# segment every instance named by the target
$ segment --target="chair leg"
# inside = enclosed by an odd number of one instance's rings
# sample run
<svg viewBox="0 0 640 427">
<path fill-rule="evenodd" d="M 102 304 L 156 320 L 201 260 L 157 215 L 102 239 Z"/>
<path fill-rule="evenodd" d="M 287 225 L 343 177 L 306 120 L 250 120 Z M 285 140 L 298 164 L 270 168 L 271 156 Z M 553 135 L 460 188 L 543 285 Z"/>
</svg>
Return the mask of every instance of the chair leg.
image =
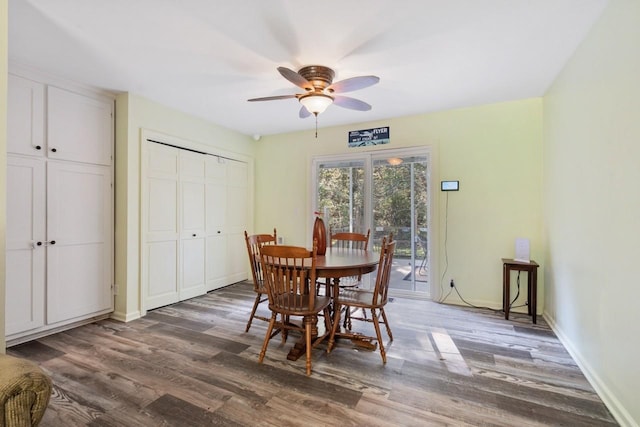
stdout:
<svg viewBox="0 0 640 427">
<path fill-rule="evenodd" d="M 323 312 L 324 312 L 325 330 L 325 334 L 331 332 L 333 328 L 333 325 L 331 321 L 331 313 L 329 307 L 326 307 Z"/>
<path fill-rule="evenodd" d="M 342 307 L 337 303 L 334 307 L 334 318 L 328 345 L 327 349 L 327 353 L 331 352 L 335 342 L 335 335 L 340 324 L 340 318 Z M 347 311 L 349 308 L 347 306 Z"/>
<path fill-rule="evenodd" d="M 379 347 L 381 356 L 384 364 L 385 363 L 386 365 L 386 354 L 383 343 L 380 328 L 378 317 L 375 312 L 375 309 L 372 309 L 371 312 L 374 325 L 378 342 Z"/>
<path fill-rule="evenodd" d="M 245 332 L 248 332 L 250 328 L 258 306 L 261 300 L 261 294 L 257 293 L 255 301 L 247 324 Z"/>
<path fill-rule="evenodd" d="M 383 319 L 384 323 L 386 327 L 387 333 L 389 337 L 390 341 L 393 341 L 393 338 L 390 326 L 388 321 L 386 315 L 384 308 L 382 308 L 380 309 Z"/>
<path fill-rule="evenodd" d="M 272 331 L 276 322 L 276 318 L 277 314 L 273 312 L 269 322 L 269 324 L 265 337 L 261 351 L 259 357 L 259 363 L 263 363 L 262 362 L 266 353 L 267 347 L 270 340 Z"/>
<path fill-rule="evenodd" d="M 283 321 L 282 334 L 282 344 L 285 344 L 287 340 L 288 336 L 288 330 L 287 326 L 290 320 L 290 316 L 288 315 L 285 316 L 284 313 L 281 317 L 282 323 Z"/>
<path fill-rule="evenodd" d="M 308 377 L 311 373 L 311 359 L 312 347 L 311 343 L 312 339 L 313 316 L 305 316 L 303 321 L 305 326 L 306 355 L 306 374 Z"/>
</svg>

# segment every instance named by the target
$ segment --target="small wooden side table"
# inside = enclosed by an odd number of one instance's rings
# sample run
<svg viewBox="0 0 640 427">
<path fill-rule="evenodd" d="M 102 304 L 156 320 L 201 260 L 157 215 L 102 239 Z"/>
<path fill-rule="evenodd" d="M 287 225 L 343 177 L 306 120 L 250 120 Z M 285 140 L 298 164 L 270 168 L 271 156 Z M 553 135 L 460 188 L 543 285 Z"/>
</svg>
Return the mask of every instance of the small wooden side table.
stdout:
<svg viewBox="0 0 640 427">
<path fill-rule="evenodd" d="M 505 315 L 505 319 L 509 320 L 510 302 L 510 271 L 523 271 L 527 272 L 528 304 L 527 303 L 528 314 L 532 316 L 533 324 L 536 324 L 537 308 L 537 269 L 539 266 L 535 261 L 531 260 L 529 262 L 519 261 L 512 259 L 503 258 L 503 308 Z"/>
</svg>

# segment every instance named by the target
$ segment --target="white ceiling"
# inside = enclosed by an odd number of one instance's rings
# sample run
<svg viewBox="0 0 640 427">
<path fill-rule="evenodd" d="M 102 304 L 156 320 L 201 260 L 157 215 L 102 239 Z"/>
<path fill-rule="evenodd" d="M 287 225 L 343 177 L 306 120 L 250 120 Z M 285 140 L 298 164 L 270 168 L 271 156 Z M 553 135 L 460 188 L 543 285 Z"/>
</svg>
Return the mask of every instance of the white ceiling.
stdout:
<svg viewBox="0 0 640 427">
<path fill-rule="evenodd" d="M 130 92 L 249 135 L 264 135 L 314 128 L 313 118 L 298 119 L 299 103 L 294 99 L 249 103 L 248 98 L 298 93 L 302 90 L 284 79 L 275 69 L 281 65 L 297 70 L 303 65 L 320 64 L 336 70 L 336 81 L 360 75 L 378 75 L 381 80 L 377 85 L 347 94 L 372 104 L 372 110 L 364 113 L 331 106 L 319 118 L 319 127 L 341 125 L 489 103 L 542 96 L 602 12 L 608 0 L 327 0 L 313 2 L 290 0 L 9 0 L 9 62 L 30 66 L 62 77 L 117 92 Z"/>
</svg>

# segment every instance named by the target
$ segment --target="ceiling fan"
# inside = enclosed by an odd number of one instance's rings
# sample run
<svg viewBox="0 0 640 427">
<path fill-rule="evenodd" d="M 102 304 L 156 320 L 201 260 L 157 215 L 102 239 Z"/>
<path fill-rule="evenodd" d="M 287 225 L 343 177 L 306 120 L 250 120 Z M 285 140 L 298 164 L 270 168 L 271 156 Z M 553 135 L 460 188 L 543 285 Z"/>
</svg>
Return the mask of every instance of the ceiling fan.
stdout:
<svg viewBox="0 0 640 427">
<path fill-rule="evenodd" d="M 380 78 L 374 75 L 353 77 L 333 83 L 334 71 L 330 68 L 318 65 L 310 65 L 302 68 L 297 72 L 285 67 L 278 67 L 277 69 L 283 77 L 301 88 L 305 89 L 305 93 L 273 96 L 249 99 L 248 102 L 261 101 L 266 101 L 295 98 L 302 104 L 299 114 L 299 118 L 306 118 L 312 114 L 316 116 L 325 111 L 328 106 L 332 104 L 349 109 L 361 111 L 369 111 L 372 107 L 367 103 L 357 99 L 336 94 L 359 90 L 373 85 L 379 82 Z"/>
</svg>

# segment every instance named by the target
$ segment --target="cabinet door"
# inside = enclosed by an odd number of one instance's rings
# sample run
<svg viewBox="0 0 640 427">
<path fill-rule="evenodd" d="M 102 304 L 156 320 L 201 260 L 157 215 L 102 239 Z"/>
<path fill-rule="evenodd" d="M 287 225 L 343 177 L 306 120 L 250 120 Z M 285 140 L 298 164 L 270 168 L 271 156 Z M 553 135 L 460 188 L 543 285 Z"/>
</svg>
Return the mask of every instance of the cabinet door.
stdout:
<svg viewBox="0 0 640 427">
<path fill-rule="evenodd" d="M 113 310 L 112 285 L 113 222 L 111 180 L 111 167 L 49 161 L 47 167 L 47 234 L 49 243 L 47 249 L 47 320 L 49 324 L 89 315 L 105 313 Z"/>
<path fill-rule="evenodd" d="M 180 232 L 181 250 L 181 280 L 179 290 L 179 297 L 181 301 L 205 293 L 205 247 L 206 237 L 205 233 L 206 227 L 205 213 L 206 209 L 205 200 L 205 172 L 206 156 L 185 151 L 180 151 L 179 155 L 180 163 L 180 208 L 181 228 Z"/>
<path fill-rule="evenodd" d="M 144 295 L 143 300 L 145 309 L 151 309 L 179 301 L 178 286 L 179 281 L 178 268 L 179 252 L 178 199 L 178 181 L 179 153 L 178 149 L 150 142 L 147 142 L 146 169 L 146 191 L 142 194 L 143 199 L 146 228 L 144 231 L 146 236 L 142 266 Z"/>
<path fill-rule="evenodd" d="M 48 118 L 47 116 L 48 157 L 54 159 L 62 159 L 97 164 L 110 165 L 111 161 L 113 141 L 113 101 L 89 97 L 55 87 L 49 86 L 47 92 Z"/>
<path fill-rule="evenodd" d="M 10 155 L 7 159 L 7 211 L 6 234 L 6 304 L 5 315 L 6 335 L 8 336 L 40 327 L 44 325 L 45 268 L 45 172 L 45 164 L 43 159 L 14 157 Z"/>
<path fill-rule="evenodd" d="M 45 152 L 44 137 L 44 85 L 24 78 L 9 74 L 8 81 L 7 136 L 7 152 L 12 153 L 43 157 Z"/>
</svg>

